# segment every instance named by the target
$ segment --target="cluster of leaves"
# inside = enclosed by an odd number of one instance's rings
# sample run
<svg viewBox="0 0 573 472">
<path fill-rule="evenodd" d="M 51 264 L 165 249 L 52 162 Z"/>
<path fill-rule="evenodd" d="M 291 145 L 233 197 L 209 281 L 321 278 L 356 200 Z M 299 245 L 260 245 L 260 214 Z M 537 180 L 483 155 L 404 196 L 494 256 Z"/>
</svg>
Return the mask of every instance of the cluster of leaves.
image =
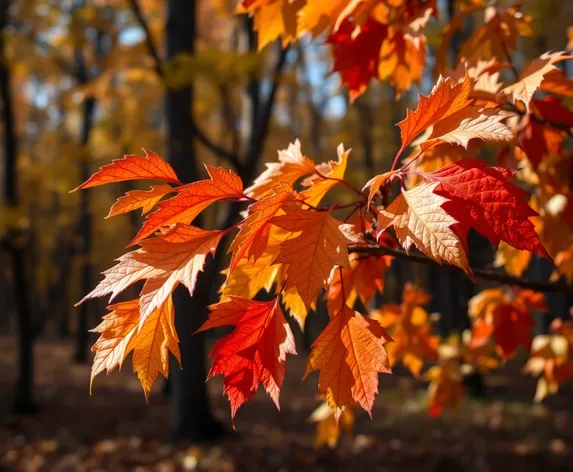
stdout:
<svg viewBox="0 0 573 472">
<path fill-rule="evenodd" d="M 299 141 L 290 144 L 246 190 L 239 176 L 223 168 L 205 166 L 210 178 L 182 185 L 169 164 L 150 151 L 143 157 L 130 155 L 103 167 L 78 189 L 138 178 L 164 182 L 148 191 L 129 192 L 112 207 L 110 216 L 141 208 L 147 219 L 131 244 L 141 246 L 121 257 L 86 299 L 107 295 L 113 298 L 137 281 L 145 281 L 138 299 L 113 305 L 100 327 L 92 376 L 121 365 L 127 354 L 134 349 L 134 365 L 147 395 L 158 374 L 168 375 L 167 352 L 178 354 L 170 295 L 181 282 L 191 293 L 209 255 L 224 247 L 223 237 L 235 232 L 228 248 L 230 259 L 219 303 L 212 305 L 210 317 L 200 330 L 234 326 L 211 350 L 213 362 L 209 377 L 222 374 L 232 414 L 262 386 L 278 406 L 288 354 L 297 354 L 285 311 L 302 326 L 319 296 L 325 296 L 330 321 L 311 347 L 305 376 L 318 370 L 318 388 L 337 420 L 355 404 L 371 413 L 380 373 L 390 373 L 393 365 L 400 360 L 418 377 L 426 361 L 437 363 L 423 375 L 430 381 L 429 410 L 432 415 L 457 402 L 463 391 L 461 382 L 465 369 L 486 370 L 516 353 L 517 346 L 531 348 L 533 321 L 530 310 L 544 308 L 541 295 L 528 291 L 485 291 L 470 302 L 470 314 L 474 319 L 471 335 L 441 342 L 431 329 L 431 317 L 423 310 L 429 295 L 409 285 L 405 288 L 402 305 L 388 305 L 370 314 L 357 312 L 356 306 L 368 307 L 384 284 L 384 275 L 394 260 L 383 249 L 416 249 L 433 261 L 459 267 L 472 279 L 474 274 L 468 262 L 468 233 L 472 228 L 500 248 L 499 259 L 511 273 L 522 272 L 533 254 L 557 261 L 559 270 L 571 266 L 573 230 L 564 235 L 565 243 L 550 240 L 551 229 L 568 213 L 570 192 L 555 164 L 567 162 L 565 150 L 569 112 L 555 95 L 539 99 L 533 96 L 537 91 L 570 94 L 571 86 L 554 64 L 572 57 L 563 52 L 542 54 L 508 85 L 500 83 L 500 70 L 510 66 L 497 54 L 510 54 L 518 35 L 529 35 L 529 20 L 516 6 L 504 11 L 475 0 L 452 19 L 445 33 L 444 44 L 468 15 L 483 12 L 484 23 L 462 48 L 457 67 L 440 75 L 429 96 L 421 96 L 416 111 L 409 110 L 400 124 L 401 142 L 390 171 L 373 177 L 360 191 L 344 179 L 350 153 L 340 144 L 337 160 L 318 164 L 303 154 Z M 423 65 L 424 38 L 418 34 L 436 7 L 431 1 L 294 2 L 283 0 L 244 0 L 241 8 L 254 16 L 261 47 L 280 36 L 286 45 L 306 31 L 316 34 L 326 31 L 335 56 L 335 64 L 354 96 L 363 91 L 372 76 L 391 77 L 398 92 L 407 88 Z M 196 216 L 215 202 L 248 203 L 240 223 L 217 231 L 190 226 Z M 500 166 L 490 166 L 475 157 L 476 142 L 499 144 Z M 513 183 L 516 172 L 507 168 L 516 158 L 527 183 L 540 182 L 530 205 L 527 201 L 529 193 Z M 323 198 L 334 186 L 357 197 L 349 203 L 320 206 Z M 542 375 L 549 393 L 566 377 L 547 367 Z M 568 362 L 562 351 L 552 358 L 542 349 L 535 351 L 547 366 L 550 360 Z M 411 155 L 401 162 L 400 157 L 411 147 Z M 262 299 L 254 299 L 261 291 L 268 292 Z"/>
<path fill-rule="evenodd" d="M 254 28 L 258 33 L 259 49 L 280 37 L 284 46 L 307 34 L 315 37 L 327 33 L 326 43 L 331 44 L 335 70 L 340 73 L 343 83 L 348 86 L 351 100 L 363 93 L 372 78 L 389 81 L 399 94 L 420 81 L 426 62 L 426 39 L 422 32 L 430 17 L 437 14 L 436 0 L 383 0 L 336 0 L 326 3 L 319 0 L 242 0 L 239 5 L 239 11 L 247 13 L 254 17 Z"/>
</svg>

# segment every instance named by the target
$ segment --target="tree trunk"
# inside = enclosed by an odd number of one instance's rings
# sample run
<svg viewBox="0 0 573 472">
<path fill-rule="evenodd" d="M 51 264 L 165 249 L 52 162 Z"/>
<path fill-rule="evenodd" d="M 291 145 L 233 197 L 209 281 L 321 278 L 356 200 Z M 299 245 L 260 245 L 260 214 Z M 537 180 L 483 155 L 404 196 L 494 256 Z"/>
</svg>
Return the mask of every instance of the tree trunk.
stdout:
<svg viewBox="0 0 573 472">
<path fill-rule="evenodd" d="M 200 334 L 193 334 L 206 318 L 213 275 L 209 264 L 198 279 L 193 299 L 184 287 L 180 287 L 174 292 L 175 318 L 176 327 L 180 342 L 182 370 L 172 358 L 170 373 L 171 377 L 172 416 L 171 420 L 170 441 L 188 440 L 203 442 L 217 439 L 226 431 L 212 414 L 205 381 L 207 376 L 204 336 Z M 198 180 L 197 161 L 192 132 L 193 88 L 190 86 L 174 90 L 167 89 L 166 101 L 168 158 L 181 181 L 189 182 Z M 166 30 L 167 60 L 180 53 L 193 54 L 195 49 L 196 23 L 196 2 L 192 0 L 168 0 L 168 20 Z"/>
<path fill-rule="evenodd" d="M 33 353 L 34 342 L 33 329 L 29 299 L 28 280 L 26 276 L 26 268 L 25 235 L 16 228 L 9 230 L 6 246 L 11 260 L 14 295 L 18 320 L 18 377 L 16 383 L 12 411 L 18 414 L 27 414 L 36 412 L 36 408 L 33 398 L 33 376 L 34 372 Z M 10 84 L 10 71 L 4 48 L 4 31 L 7 21 L 9 0 L 0 0 L 0 92 L 2 103 L 2 111 L 4 143 L 4 197 L 8 205 L 16 208 L 19 204 L 17 182 L 17 142 Z"/>
<path fill-rule="evenodd" d="M 90 208 L 90 192 L 79 192 L 79 213 L 77 231 L 79 236 L 80 246 L 78 250 L 81 262 L 80 284 L 82 293 L 88 293 L 92 290 L 93 268 L 91 258 L 93 242 L 93 223 Z M 96 106 L 96 101 L 92 96 L 85 100 L 83 107 L 82 123 L 80 141 L 82 152 L 80 165 L 81 181 L 85 182 L 90 176 L 90 164 L 88 144 L 93 124 Z M 81 363 L 87 362 L 89 349 L 89 322 L 90 304 L 84 303 L 78 307 L 78 320 L 76 338 L 76 349 L 74 357 L 75 361 Z M 76 51 L 75 58 L 76 75 L 79 85 L 84 84 L 89 80 L 83 51 Z"/>
</svg>

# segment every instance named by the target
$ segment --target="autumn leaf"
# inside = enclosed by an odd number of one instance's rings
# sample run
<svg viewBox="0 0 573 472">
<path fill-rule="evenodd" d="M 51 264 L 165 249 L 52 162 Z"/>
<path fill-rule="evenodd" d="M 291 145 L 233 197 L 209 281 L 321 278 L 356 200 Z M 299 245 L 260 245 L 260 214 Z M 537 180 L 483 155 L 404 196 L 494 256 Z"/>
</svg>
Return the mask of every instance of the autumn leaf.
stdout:
<svg viewBox="0 0 573 472">
<path fill-rule="evenodd" d="M 276 246 L 270 246 L 265 253 L 255 261 L 250 261 L 245 258 L 241 259 L 233 272 L 229 274 L 227 269 L 226 271 L 227 277 L 219 291 L 221 295 L 220 301 L 227 301 L 231 295 L 252 299 L 262 290 L 270 293 L 273 284 L 280 283 L 283 270 L 282 264 L 273 264 L 279 249 L 277 244 Z"/>
<path fill-rule="evenodd" d="M 524 103 L 526 108 L 529 110 L 530 103 L 534 93 L 538 90 L 546 75 L 553 71 L 558 70 L 555 64 L 564 60 L 573 59 L 573 56 L 569 55 L 562 51 L 553 53 L 547 52 L 531 62 L 522 73 L 519 81 L 501 90 L 498 95 L 498 100 L 505 101 L 509 101 L 515 105 L 520 101 Z"/>
<path fill-rule="evenodd" d="M 284 183 L 294 187 L 295 183 L 302 178 L 315 173 L 315 165 L 313 161 L 302 154 L 300 141 L 298 139 L 293 143 L 289 144 L 287 149 L 278 151 L 278 162 L 268 163 L 266 165 L 267 169 L 258 176 L 251 187 L 245 189 L 245 194 L 256 199 L 260 199 L 272 192 L 274 188 Z"/>
<path fill-rule="evenodd" d="M 359 34 L 355 35 L 355 25 L 347 18 L 341 24 L 339 28 L 327 38 L 327 42 L 332 46 L 332 52 L 334 60 L 334 70 L 340 73 L 342 82 L 348 87 L 350 99 L 352 102 L 365 91 L 371 79 L 377 76 L 381 47 L 388 34 L 388 26 L 371 19 L 359 28 Z"/>
<path fill-rule="evenodd" d="M 246 217 L 239 226 L 240 230 L 230 246 L 229 251 L 232 255 L 228 272 L 232 272 L 243 257 L 254 262 L 262 255 L 268 245 L 270 231 L 272 226 L 270 222 L 273 217 L 280 211 L 287 202 L 291 202 L 295 200 L 296 196 L 293 190 L 288 184 L 283 183 L 273 189 L 270 194 L 251 204 L 248 208 L 248 212 Z"/>
<path fill-rule="evenodd" d="M 350 149 L 346 151 L 344 147 L 341 143 L 337 148 L 338 161 L 330 161 L 317 165 L 315 169 L 315 173 L 303 181 L 302 185 L 307 188 L 300 193 L 305 202 L 313 206 L 318 205 L 324 196 L 336 185 L 343 179 L 346 171 Z"/>
<path fill-rule="evenodd" d="M 146 280 L 140 294 L 141 324 L 156 309 L 162 305 L 179 283 L 184 283 L 192 296 L 198 274 L 203 268 L 208 254 L 213 254 L 224 233 L 223 231 L 207 231 L 195 227 L 178 224 L 163 234 L 141 242 L 141 248 L 121 256 L 117 265 L 104 272 L 104 278 L 95 289 L 83 298 L 80 303 L 88 299 L 111 294 L 111 300 L 128 287 L 140 280 Z"/>
<path fill-rule="evenodd" d="M 305 4 L 305 0 L 266 0 L 263 2 L 249 2 L 255 4 L 258 8 L 253 10 L 247 9 L 247 11 L 253 12 L 254 18 L 254 29 L 258 34 L 258 51 L 262 50 L 265 46 L 278 38 L 281 38 L 283 48 L 297 39 L 297 15 L 302 6 Z M 263 3 L 264 5 L 258 6 Z"/>
<path fill-rule="evenodd" d="M 375 310 L 370 313 L 370 317 L 379 321 L 392 338 L 394 342 L 386 346 L 391 367 L 401 360 L 414 376 L 419 375 L 426 359 L 434 361 L 438 360 L 438 347 L 440 343 L 440 338 L 432 334 L 432 327 L 430 317 L 423 307 L 430 299 L 429 295 L 422 290 L 418 289 L 408 282 L 404 288 L 402 301 L 401 305 L 389 304 L 383 305 L 379 310 Z"/>
<path fill-rule="evenodd" d="M 573 378 L 573 360 L 571 356 L 573 349 L 573 322 L 556 319 L 551 325 L 549 334 L 536 336 L 533 341 L 530 356 L 524 368 L 524 372 L 539 377 L 534 401 L 541 402 L 546 396 L 555 394 L 564 383 Z"/>
<path fill-rule="evenodd" d="M 488 289 L 473 297 L 468 304 L 468 312 L 474 320 L 472 330 L 472 346 L 479 346 L 486 342 L 492 335 L 501 355 L 504 359 L 513 356 L 520 345 L 529 351 L 533 337 L 533 329 L 535 325 L 531 309 L 546 310 L 543 295 L 527 290 L 516 290 L 513 296 L 501 289 Z"/>
<path fill-rule="evenodd" d="M 555 259 L 556 271 L 551 275 L 551 280 L 555 281 L 559 279 L 560 276 L 563 276 L 568 283 L 573 283 L 573 244 L 567 248 L 557 253 Z"/>
<path fill-rule="evenodd" d="M 435 171 L 459 160 L 476 158 L 479 150 L 478 145 L 473 145 L 474 141 L 469 143 L 468 150 L 461 146 L 444 142 L 435 144 L 422 151 L 419 146 L 414 148 L 410 156 L 409 156 L 402 161 L 405 163 L 415 158 L 412 164 L 409 168 L 413 171 L 422 172 L 422 173 Z M 408 174 L 408 183 L 411 188 L 424 179 L 416 173 L 412 172 Z"/>
<path fill-rule="evenodd" d="M 353 306 L 358 298 L 366 308 L 377 292 L 382 292 L 384 287 L 384 279 L 385 273 L 389 270 L 392 259 L 390 256 L 373 257 L 362 257 L 357 254 L 350 254 L 350 267 L 335 271 L 326 293 L 325 297 L 327 304 L 330 313 L 337 313 L 343 305 Z"/>
<path fill-rule="evenodd" d="M 139 331 L 140 318 L 139 300 L 132 300 L 109 306 L 110 313 L 104 317 L 103 322 L 92 331 L 101 334 L 91 350 L 95 353 L 91 375 L 91 385 L 96 375 L 105 370 L 110 373 L 116 366 L 120 368 L 128 354 L 133 351 L 133 367 L 141 383 L 147 400 L 153 384 L 160 373 L 167 378 L 169 371 L 169 352 L 171 352 L 181 364 L 177 335 L 174 326 L 174 310 L 170 295 L 162 305 L 154 310 L 141 326 Z"/>
<path fill-rule="evenodd" d="M 425 8 L 417 9 L 413 15 L 393 19 L 385 18 L 375 10 L 375 14 L 358 25 L 355 18 L 345 18 L 340 21 L 338 27 L 327 37 L 327 43 L 331 44 L 335 71 L 339 72 L 343 83 L 348 86 L 351 102 L 363 93 L 372 78 L 383 80 L 388 79 L 399 95 L 421 79 L 426 57 L 425 46 L 425 38 L 421 33 L 433 10 L 427 4 Z"/>
<path fill-rule="evenodd" d="M 291 203 L 284 206 L 285 215 L 276 216 L 272 219 L 271 223 L 285 230 L 300 234 L 281 243 L 279 253 L 274 262 L 288 265 L 285 290 L 295 288 L 308 308 L 321 289 L 327 287 L 331 277 L 332 270 L 336 267 L 349 267 L 349 259 L 346 247 L 348 240 L 343 231 L 346 226 L 331 216 L 330 211 L 319 212 L 301 209 L 297 204 Z"/>
<path fill-rule="evenodd" d="M 316 424 L 315 447 L 318 448 L 325 446 L 332 448 L 336 446 L 342 432 L 351 438 L 354 433 L 355 414 L 353 410 L 348 407 L 343 411 L 338 421 L 335 417 L 327 402 L 323 402 L 309 417 L 309 421 Z"/>
<path fill-rule="evenodd" d="M 494 267 L 503 267 L 508 274 L 517 277 L 521 277 L 529 265 L 532 258 L 531 252 L 516 249 L 503 242 L 501 242 L 497 251 L 494 263 Z"/>
<path fill-rule="evenodd" d="M 435 193 L 449 200 L 444 205 L 445 211 L 459 222 L 461 234 L 466 234 L 470 226 L 489 239 L 497 249 L 501 240 L 513 247 L 522 250 L 526 250 L 552 260 L 541 243 L 530 218 L 538 214 L 525 202 L 527 193 L 509 182 L 512 172 L 501 168 L 489 167 L 481 160 L 464 160 L 449 165 L 437 171 L 422 174 L 427 181 L 440 183 L 438 187 L 433 187 Z"/>
<path fill-rule="evenodd" d="M 494 5 L 488 6 L 484 9 L 484 24 L 480 27 L 461 45 L 459 55 L 469 61 L 488 60 L 494 58 L 501 62 L 505 60 L 508 52 L 516 49 L 518 37 L 528 37 L 534 35 L 531 27 L 532 17 L 522 12 L 520 4 L 515 4 L 505 10 Z"/>
<path fill-rule="evenodd" d="M 214 202 L 228 198 L 243 198 L 243 185 L 241 179 L 235 174 L 220 167 L 213 167 L 205 165 L 210 178 L 185 185 L 177 189 L 178 195 L 159 204 L 157 210 L 149 215 L 135 238 L 131 241 L 130 245 L 134 245 L 160 228 L 177 223 L 189 224 L 197 215 Z"/>
<path fill-rule="evenodd" d="M 472 101 L 470 97 L 472 89 L 472 83 L 470 77 L 466 75 L 465 79 L 462 83 L 453 84 L 451 80 L 440 76 L 436 84 L 428 96 L 424 96 L 420 95 L 419 103 L 416 111 L 408 110 L 406 118 L 398 123 L 401 131 L 401 151 L 407 147 L 417 135 L 429 127 L 471 105 Z"/>
<path fill-rule="evenodd" d="M 116 201 L 111 208 L 109 213 L 106 218 L 126 213 L 142 207 L 142 214 L 144 215 L 150 211 L 164 196 L 177 190 L 172 187 L 167 185 L 159 185 L 157 186 L 152 186 L 150 190 L 146 191 L 142 190 L 136 190 L 128 192 Z"/>
<path fill-rule="evenodd" d="M 103 166 L 86 181 L 75 189 L 73 191 L 106 184 L 131 180 L 158 180 L 173 183 L 177 185 L 181 184 L 170 164 L 162 159 L 159 155 L 151 151 L 144 150 L 146 156 L 128 155 L 121 159 L 115 160 L 110 164 Z"/>
<path fill-rule="evenodd" d="M 261 383 L 278 408 L 280 390 L 283 384 L 286 368 L 286 354 L 296 354 L 294 338 L 281 310 L 278 298 L 265 302 L 254 301 L 230 295 L 230 300 L 210 306 L 211 314 L 199 331 L 225 326 L 235 326 L 234 331 L 219 340 L 212 349 L 210 355 L 214 359 L 208 378 L 221 374 L 224 375 L 224 392 L 228 395 L 231 405 L 231 412 L 233 419 L 239 407 L 253 396 Z"/>
<path fill-rule="evenodd" d="M 426 63 L 426 38 L 420 31 L 425 25 L 430 16 L 431 9 L 427 9 L 427 14 L 407 25 L 397 28 L 390 26 L 387 39 L 382 44 L 378 66 L 378 80 L 388 80 L 395 90 L 398 98 L 414 84 L 418 84 L 421 80 Z"/>
<path fill-rule="evenodd" d="M 566 77 L 563 71 L 558 69 L 550 72 L 545 75 L 540 85 L 540 90 L 568 97 L 573 97 L 573 79 Z"/>
<path fill-rule="evenodd" d="M 144 322 L 136 336 L 132 337 L 127 348 L 128 352 L 133 350 L 133 367 L 140 381 L 147 399 L 151 390 L 152 385 L 160 373 L 167 378 L 169 371 L 169 351 L 173 354 L 181 365 L 178 341 L 174 325 L 174 309 L 170 295 L 161 307 L 154 310 Z"/>
<path fill-rule="evenodd" d="M 434 193 L 438 184 L 422 183 L 407 191 L 403 191 L 386 209 L 380 210 L 378 220 L 378 229 L 380 233 L 392 225 L 401 244 L 408 252 L 413 244 L 428 257 L 440 264 L 444 260 L 449 264 L 462 268 L 468 275 L 472 277 L 464 247 L 454 228 L 459 222 L 453 217 L 447 213 L 443 207 L 449 200 Z"/>
<path fill-rule="evenodd" d="M 461 110 L 442 119 L 436 122 L 428 139 L 421 144 L 421 149 L 424 150 L 438 142 L 455 144 L 467 149 L 471 139 L 481 139 L 482 141 L 498 143 L 510 141 L 514 138 L 514 133 L 501 121 L 512 115 L 494 108 L 482 108 L 478 106 L 467 106 Z"/>
<path fill-rule="evenodd" d="M 368 206 L 370 206 L 377 192 L 383 187 L 391 183 L 392 179 L 397 173 L 394 171 L 390 171 L 382 174 L 377 175 L 371 179 L 364 185 L 363 190 L 369 189 L 368 200 Z"/>
<path fill-rule="evenodd" d="M 463 377 L 456 362 L 451 360 L 447 360 L 437 365 L 433 366 L 424 374 L 424 378 L 430 382 L 428 387 L 427 408 L 428 414 L 433 417 L 439 416 L 447 408 L 455 408 L 465 393 L 465 388 L 463 384 Z"/>
<path fill-rule="evenodd" d="M 325 396 L 326 400 L 335 413 L 335 418 L 338 420 L 347 407 L 356 402 L 371 415 L 375 395 L 378 393 L 378 374 L 391 372 L 384 345 L 391 340 L 378 321 L 364 317 L 347 306 L 343 306 L 339 313 L 332 317 L 326 327 L 315 341 L 308 359 L 305 378 L 314 370 L 320 370 L 318 384 L 319 393 Z"/>
<path fill-rule="evenodd" d="M 139 299 L 123 302 L 108 307 L 109 313 L 103 317 L 103 322 L 91 331 L 101 335 L 92 348 L 92 350 L 95 354 L 92 365 L 90 384 L 90 392 L 92 387 L 94 379 L 98 374 L 106 370 L 108 374 L 117 367 L 121 368 L 127 354 L 126 349 L 134 335 L 139 322 Z"/>
</svg>

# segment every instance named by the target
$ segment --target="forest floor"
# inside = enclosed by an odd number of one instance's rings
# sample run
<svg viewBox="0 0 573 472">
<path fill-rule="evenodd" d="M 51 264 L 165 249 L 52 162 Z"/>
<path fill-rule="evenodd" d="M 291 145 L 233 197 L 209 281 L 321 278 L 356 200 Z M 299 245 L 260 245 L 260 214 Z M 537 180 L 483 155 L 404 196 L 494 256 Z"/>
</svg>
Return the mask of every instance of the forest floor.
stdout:
<svg viewBox="0 0 573 472">
<path fill-rule="evenodd" d="M 14 339 L 5 337 L 0 340 L 0 470 L 50 471 L 154 471 L 167 472 L 179 470 L 250 471 L 409 471 L 505 471 L 564 471 L 573 469 L 573 388 L 566 388 L 540 405 L 532 404 L 536 380 L 520 375 L 516 366 L 487 377 L 488 397 L 486 401 L 465 400 L 457 410 L 432 419 L 425 412 L 425 386 L 404 375 L 383 376 L 372 420 L 363 411 L 357 415 L 354 437 L 342 437 L 336 449 L 314 448 L 315 427 L 307 418 L 320 403 L 316 398 L 316 377 L 300 382 L 304 368 L 304 356 L 289 356 L 287 378 L 281 394 L 281 413 L 265 394 L 259 392 L 251 403 L 239 410 L 236 423 L 237 435 L 211 446 L 169 445 L 165 443 L 170 412 L 167 400 L 161 393 L 162 382 L 158 382 L 148 405 L 128 362 L 122 371 L 95 379 L 93 395 L 89 396 L 89 366 L 72 364 L 72 344 L 42 341 L 36 347 L 36 398 L 41 410 L 37 416 L 18 418 L 8 414 L 15 374 L 16 349 Z M 230 424 L 228 403 L 223 396 L 220 378 L 209 381 L 215 413 L 224 421 Z"/>
</svg>

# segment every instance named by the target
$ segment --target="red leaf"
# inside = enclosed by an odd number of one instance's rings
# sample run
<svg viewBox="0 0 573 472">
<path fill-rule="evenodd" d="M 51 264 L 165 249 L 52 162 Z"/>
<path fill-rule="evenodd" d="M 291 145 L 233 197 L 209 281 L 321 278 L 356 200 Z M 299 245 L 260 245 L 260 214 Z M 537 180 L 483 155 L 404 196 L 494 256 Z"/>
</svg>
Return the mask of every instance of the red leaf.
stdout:
<svg viewBox="0 0 573 472">
<path fill-rule="evenodd" d="M 465 160 L 453 163 L 435 172 L 422 174 L 425 179 L 441 183 L 434 192 L 451 200 L 443 205 L 444 209 L 460 222 L 460 234 L 465 235 L 471 226 L 489 239 L 496 248 L 502 240 L 515 248 L 532 252 L 551 260 L 551 258 L 541 243 L 532 223 L 529 218 L 538 215 L 524 200 L 528 194 L 507 180 L 513 173 L 505 169 L 486 166 L 482 160 Z"/>
<path fill-rule="evenodd" d="M 359 35 L 354 36 L 355 26 L 349 19 L 345 19 L 340 25 L 337 31 L 329 36 L 327 42 L 333 46 L 334 70 L 341 74 L 342 82 L 349 87 L 350 100 L 353 100 L 363 93 L 371 79 L 378 75 L 378 66 L 382 44 L 387 35 L 388 26 L 371 19 L 361 26 Z"/>
<path fill-rule="evenodd" d="M 279 394 L 284 380 L 286 364 L 286 354 L 296 354 L 294 338 L 280 307 L 278 298 L 265 302 L 254 301 L 230 295 L 230 301 L 220 303 L 210 306 L 212 312 L 208 320 L 198 331 L 224 326 L 235 326 L 235 330 L 218 341 L 209 354 L 214 360 L 208 378 L 221 374 L 224 374 L 224 392 L 228 395 L 231 405 L 231 411 L 233 418 L 241 405 L 252 398 L 261 383 L 279 409 Z"/>
</svg>

